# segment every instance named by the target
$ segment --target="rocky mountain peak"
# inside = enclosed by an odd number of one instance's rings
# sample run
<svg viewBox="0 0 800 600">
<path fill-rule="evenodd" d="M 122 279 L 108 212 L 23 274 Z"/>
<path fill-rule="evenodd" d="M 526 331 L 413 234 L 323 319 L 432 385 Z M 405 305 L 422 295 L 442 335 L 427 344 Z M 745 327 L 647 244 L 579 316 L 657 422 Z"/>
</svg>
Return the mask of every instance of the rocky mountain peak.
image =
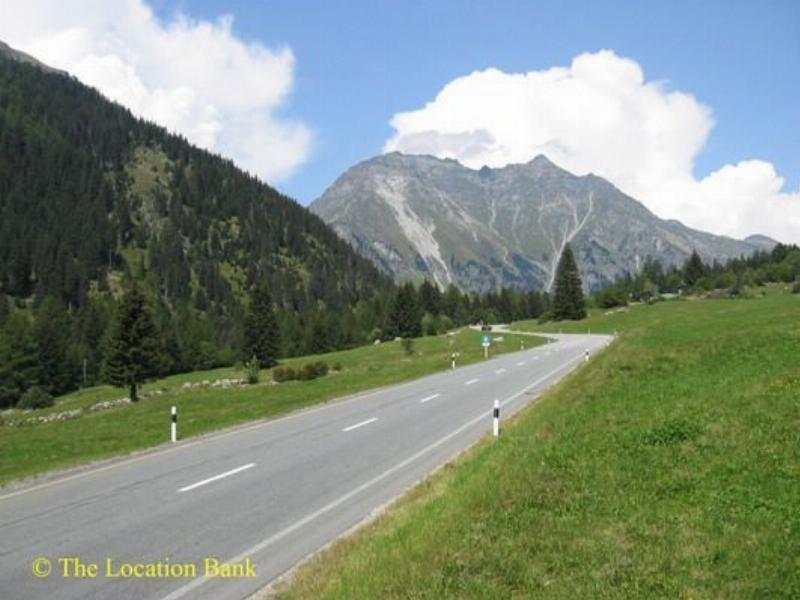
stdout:
<svg viewBox="0 0 800 600">
<path fill-rule="evenodd" d="M 570 242 L 588 288 L 596 288 L 623 274 L 638 272 L 648 256 L 660 259 L 665 265 L 682 263 L 695 249 L 707 260 L 724 260 L 763 249 L 769 240 L 735 240 L 693 230 L 676 221 L 661 220 L 641 204 L 598 176 L 577 177 L 540 154 L 527 163 L 497 168 L 470 169 L 453 160 L 392 153 L 355 165 L 310 206 L 356 249 L 398 280 L 432 280 L 442 287 L 454 283 L 467 290 L 483 292 L 505 286 L 524 288 L 550 288 L 563 245 Z"/>
</svg>

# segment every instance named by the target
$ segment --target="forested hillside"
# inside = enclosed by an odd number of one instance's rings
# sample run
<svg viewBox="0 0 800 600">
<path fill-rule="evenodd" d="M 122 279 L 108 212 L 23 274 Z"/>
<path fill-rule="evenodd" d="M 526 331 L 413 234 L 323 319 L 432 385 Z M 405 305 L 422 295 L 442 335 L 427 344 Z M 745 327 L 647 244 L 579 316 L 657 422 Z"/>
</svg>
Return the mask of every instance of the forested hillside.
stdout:
<svg viewBox="0 0 800 600">
<path fill-rule="evenodd" d="M 381 297 L 391 293 L 392 283 L 344 242 L 316 216 L 222 158 L 191 146 L 186 140 L 138 118 L 72 78 L 16 61 L 0 52 L 0 322 L 6 321 L 5 355 L 20 359 L 29 338 L 51 338 L 72 365 L 70 373 L 81 373 L 83 359 L 87 359 L 87 380 L 96 382 L 101 372 L 103 346 L 115 300 L 127 280 L 136 279 L 145 286 L 163 332 L 169 371 L 207 367 L 236 360 L 243 336 L 242 323 L 248 292 L 254 282 L 266 282 L 277 306 L 285 354 L 303 352 L 310 322 L 324 321 L 328 346 L 339 347 L 367 335 L 379 318 Z"/>
</svg>

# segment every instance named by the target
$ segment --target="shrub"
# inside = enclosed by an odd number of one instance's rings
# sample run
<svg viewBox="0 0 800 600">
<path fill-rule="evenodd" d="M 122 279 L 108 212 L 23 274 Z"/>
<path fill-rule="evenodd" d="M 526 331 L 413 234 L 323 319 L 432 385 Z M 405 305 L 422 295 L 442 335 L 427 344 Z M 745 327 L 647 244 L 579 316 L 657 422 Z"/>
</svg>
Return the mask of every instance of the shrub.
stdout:
<svg viewBox="0 0 800 600">
<path fill-rule="evenodd" d="M 314 379 L 318 377 L 316 369 L 313 363 L 308 363 L 301 368 L 298 373 L 298 379 L 305 381 Z"/>
<path fill-rule="evenodd" d="M 45 390 L 38 386 L 33 386 L 25 392 L 17 404 L 18 408 L 25 409 L 41 409 L 50 407 L 55 404 L 54 398 Z"/>
<path fill-rule="evenodd" d="M 278 383 L 286 381 L 294 380 L 298 379 L 298 374 L 295 370 L 290 367 L 279 367 L 274 368 L 272 372 L 273 380 Z"/>
<path fill-rule="evenodd" d="M 794 283 L 794 284 L 791 290 L 792 294 L 800 294 L 800 280 L 799 280 Z"/>
<path fill-rule="evenodd" d="M 273 369 L 272 373 L 274 381 L 279 382 L 294 380 L 312 380 L 327 375 L 329 368 L 326 362 L 320 361 L 311 363 L 307 363 L 297 370 L 287 367 L 277 367 Z M 341 365 L 338 366 L 341 370 Z"/>
<path fill-rule="evenodd" d="M 329 368 L 326 362 L 321 361 L 317 361 L 319 362 L 311 363 L 314 369 L 317 377 L 323 377 L 327 375 L 329 371 Z"/>
<path fill-rule="evenodd" d="M 439 331 L 438 320 L 435 316 L 431 314 L 426 312 L 422 318 L 421 323 L 423 335 L 428 336 L 436 336 Z"/>
<path fill-rule="evenodd" d="M 332 365 L 332 370 L 338 372 L 342 370 L 342 366 L 341 363 L 337 362 Z"/>
<path fill-rule="evenodd" d="M 627 299 L 624 291 L 610 286 L 599 292 L 596 296 L 596 301 L 598 306 L 606 309 L 621 306 L 627 306 Z"/>
<path fill-rule="evenodd" d="M 454 328 L 454 324 L 451 318 L 445 315 L 444 315 L 439 318 L 439 332 L 444 333 Z"/>
<path fill-rule="evenodd" d="M 401 342 L 404 351 L 407 357 L 413 355 L 414 351 L 414 340 L 411 338 L 403 338 Z"/>
<path fill-rule="evenodd" d="M 260 372 L 259 374 L 259 362 L 255 355 L 245 364 L 247 371 L 247 378 L 248 384 L 257 384 L 259 381 Z"/>
</svg>

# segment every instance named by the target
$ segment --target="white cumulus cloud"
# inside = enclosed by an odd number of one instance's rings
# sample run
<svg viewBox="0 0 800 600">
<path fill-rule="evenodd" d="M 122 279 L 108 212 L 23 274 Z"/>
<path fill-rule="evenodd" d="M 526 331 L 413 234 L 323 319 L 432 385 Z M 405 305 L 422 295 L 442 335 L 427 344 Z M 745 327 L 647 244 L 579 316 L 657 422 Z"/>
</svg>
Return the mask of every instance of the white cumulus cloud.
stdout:
<svg viewBox="0 0 800 600">
<path fill-rule="evenodd" d="M 663 82 L 647 81 L 639 64 L 605 50 L 576 56 L 570 66 L 523 73 L 508 73 L 492 68 L 455 79 L 444 86 L 435 98 L 417 110 L 395 114 L 390 123 L 396 132 L 385 144 L 384 150 L 453 158 L 472 168 L 527 162 L 540 153 L 577 175 L 592 172 L 604 177 L 640 201 L 662 218 L 673 218 L 700 229 L 737 238 L 760 232 L 786 242 L 800 242 L 800 192 L 783 192 L 783 180 L 769 161 L 747 160 L 724 166 L 700 180 L 693 175 L 694 160 L 705 144 L 714 124 L 711 110 L 686 93 L 667 89 Z"/>
<path fill-rule="evenodd" d="M 140 115 L 183 135 L 195 144 L 233 159 L 239 166 L 270 181 L 285 179 L 308 157 L 313 135 L 303 123 L 279 115 L 293 87 L 294 56 L 288 47 L 274 49 L 237 39 L 232 30 L 233 19 L 229 15 L 212 22 L 192 19 L 181 13 L 162 23 L 143 0 L 82 0 L 60 3 L 43 0 L 2 0 L 0 39 L 51 66 L 64 70 Z"/>
</svg>

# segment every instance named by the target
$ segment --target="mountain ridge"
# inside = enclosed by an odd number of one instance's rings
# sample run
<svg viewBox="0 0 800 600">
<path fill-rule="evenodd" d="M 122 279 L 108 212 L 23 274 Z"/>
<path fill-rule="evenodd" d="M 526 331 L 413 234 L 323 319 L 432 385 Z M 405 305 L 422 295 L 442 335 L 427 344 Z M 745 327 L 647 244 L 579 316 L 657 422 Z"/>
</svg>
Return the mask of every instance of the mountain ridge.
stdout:
<svg viewBox="0 0 800 600">
<path fill-rule="evenodd" d="M 673 220 L 663 220 L 605 179 L 593 174 L 575 176 L 541 154 L 527 162 L 494 169 L 485 166 L 476 170 L 463 166 L 457 160 L 394 152 L 367 159 L 348 169 L 310 207 L 365 256 L 399 280 L 431 279 L 441 287 L 454 283 L 467 290 L 485 292 L 505 286 L 550 289 L 560 251 L 567 242 L 572 242 L 588 289 L 596 289 L 621 275 L 637 272 L 649 255 L 670 265 L 680 263 L 695 249 L 708 261 L 722 261 L 768 248 L 776 243 L 765 236 L 754 236 L 750 242 L 697 231 Z"/>
</svg>

